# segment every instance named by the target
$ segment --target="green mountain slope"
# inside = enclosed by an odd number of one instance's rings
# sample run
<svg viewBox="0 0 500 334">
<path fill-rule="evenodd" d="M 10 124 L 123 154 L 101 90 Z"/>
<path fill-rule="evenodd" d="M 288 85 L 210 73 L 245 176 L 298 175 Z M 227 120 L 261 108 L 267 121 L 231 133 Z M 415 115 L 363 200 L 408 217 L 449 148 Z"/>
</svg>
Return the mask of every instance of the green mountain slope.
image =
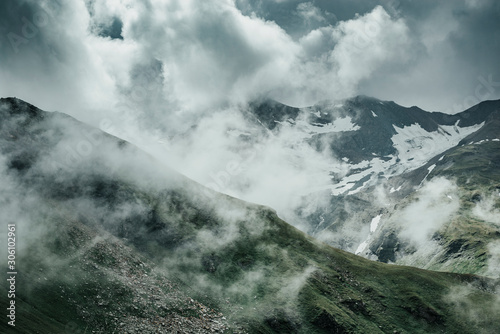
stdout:
<svg viewBox="0 0 500 334">
<path fill-rule="evenodd" d="M 157 332 L 298 333 L 495 333 L 500 326 L 498 315 L 498 281 L 475 276 L 436 272 L 369 261 L 365 259 L 320 243 L 282 221 L 273 210 L 212 192 L 164 167 L 149 156 L 127 143 L 88 127 L 62 114 L 44 112 L 19 100 L 2 98 L 0 105 L 1 196 L 2 224 L 16 223 L 17 234 L 16 328 L 9 327 L 4 320 L 0 324 L 1 332 L 38 333 L 153 333 Z M 8 301 L 3 292 L 0 301 L 4 311 Z M 6 253 L 1 253 L 2 268 L 6 267 Z M 7 237 L 2 228 L 2 244 Z"/>
</svg>

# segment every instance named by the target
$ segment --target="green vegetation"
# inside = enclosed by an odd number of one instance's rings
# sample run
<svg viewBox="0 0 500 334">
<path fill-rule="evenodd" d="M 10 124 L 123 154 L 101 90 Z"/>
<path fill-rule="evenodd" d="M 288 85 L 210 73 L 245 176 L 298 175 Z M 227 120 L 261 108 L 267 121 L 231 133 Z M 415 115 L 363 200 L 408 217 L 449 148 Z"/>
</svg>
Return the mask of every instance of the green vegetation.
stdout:
<svg viewBox="0 0 500 334">
<path fill-rule="evenodd" d="M 216 201 L 233 210 L 242 210 L 241 219 L 223 219 L 214 212 L 202 214 L 183 210 L 190 206 L 190 200 L 184 196 L 186 206 L 175 214 L 186 219 L 173 234 L 190 231 L 183 239 L 191 242 L 173 248 L 157 239 L 139 248 L 131 244 L 140 242 L 162 231 L 144 229 L 134 241 L 123 241 L 98 228 L 65 218 L 71 212 L 61 203 L 53 217 L 38 224 L 57 224 L 57 234 L 48 233 L 40 238 L 46 243 L 38 244 L 21 258 L 23 277 L 19 282 L 19 299 L 23 301 L 17 317 L 24 333 L 49 332 L 64 332 L 61 328 L 71 326 L 76 330 L 92 329 L 104 332 L 119 331 L 121 318 L 135 317 L 149 320 L 174 314 L 188 319 L 199 316 L 199 312 L 185 304 L 189 296 L 228 318 L 230 328 L 228 332 L 237 332 L 240 326 L 252 333 L 348 333 L 477 333 L 479 329 L 498 328 L 499 320 L 487 313 L 474 319 L 474 327 L 453 308 L 454 303 L 466 303 L 469 307 L 494 308 L 496 301 L 492 295 L 496 282 L 479 277 L 435 272 L 374 262 L 330 247 L 316 241 L 282 221 L 270 209 L 246 204 L 221 195 Z M 163 295 L 181 302 L 173 302 L 166 297 L 163 308 L 153 309 L 154 303 L 149 300 L 147 289 L 158 288 L 154 286 L 140 287 L 141 279 L 133 280 L 144 275 L 155 277 L 154 282 L 175 282 L 155 292 L 154 296 Z M 200 220 L 209 220 L 211 230 L 218 231 L 220 238 L 228 238 L 227 229 L 235 231 L 231 238 L 216 245 L 199 241 L 205 228 Z M 157 202 L 157 209 L 167 216 L 174 215 L 171 202 Z M 450 292 L 458 288 L 468 290 L 462 301 L 448 300 Z M 181 191 L 167 198 L 184 198 Z M 36 326 L 31 321 L 23 323 L 24 319 L 35 319 L 40 319 Z M 169 227 L 161 215 L 155 219 L 165 222 L 163 230 Z"/>
</svg>

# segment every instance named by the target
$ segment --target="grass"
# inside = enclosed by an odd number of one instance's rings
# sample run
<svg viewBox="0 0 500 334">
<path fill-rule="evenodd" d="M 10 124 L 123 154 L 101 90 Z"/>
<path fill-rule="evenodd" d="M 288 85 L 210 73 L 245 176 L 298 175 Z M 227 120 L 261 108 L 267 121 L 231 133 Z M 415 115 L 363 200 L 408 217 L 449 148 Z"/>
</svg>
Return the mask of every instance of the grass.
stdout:
<svg viewBox="0 0 500 334">
<path fill-rule="evenodd" d="M 154 251 L 154 261 L 149 264 L 161 271 L 164 279 L 172 280 L 176 279 L 188 285 L 179 284 L 180 291 L 226 314 L 234 324 L 243 324 L 251 333 L 387 333 L 432 333 L 449 332 L 474 333 L 475 329 L 458 316 L 444 299 L 454 286 L 466 286 L 471 282 L 483 282 L 480 278 L 427 271 L 414 268 L 376 263 L 320 243 L 282 221 L 269 209 L 256 206 L 244 206 L 248 212 L 244 217 L 252 217 L 265 224 L 262 233 L 251 232 L 250 221 L 237 222 L 239 229 L 237 237 L 226 245 L 216 249 L 200 243 L 195 252 L 180 247 L 175 249 L 153 245 L 149 248 L 130 248 L 104 231 L 91 228 L 75 221 L 59 223 L 57 237 L 45 245 L 39 245 L 53 261 L 49 264 L 30 252 L 25 258 L 25 278 L 19 281 L 21 294 L 20 299 L 28 301 L 24 309 L 19 311 L 20 320 L 29 317 L 34 307 L 41 308 L 38 312 L 41 321 L 36 327 L 24 328 L 26 334 L 40 329 L 53 331 L 58 326 L 63 327 L 68 324 L 81 330 L 87 327 L 111 330 L 116 326 L 110 320 L 110 314 L 120 314 L 148 317 L 143 309 L 134 309 L 134 291 L 115 275 L 126 264 L 135 268 Z M 471 305 L 485 305 L 494 303 L 490 293 L 477 288 L 470 288 L 470 296 L 465 299 Z M 196 314 L 183 307 L 172 307 L 169 311 L 189 317 Z M 104 293 L 113 302 L 101 307 L 95 303 Z M 216 270 L 208 270 L 202 259 L 207 256 L 213 259 Z M 478 326 L 496 326 L 500 324 L 491 319 L 478 323 Z M 164 257 L 175 257 L 179 262 L 163 262 Z M 220 220 L 213 224 L 218 228 L 227 223 Z M 92 241 L 98 233 L 102 235 L 99 242 Z M 30 320 L 25 326 L 35 326 Z M 190 227 L 182 231 L 193 231 Z M 201 226 L 198 220 L 194 225 Z"/>
</svg>

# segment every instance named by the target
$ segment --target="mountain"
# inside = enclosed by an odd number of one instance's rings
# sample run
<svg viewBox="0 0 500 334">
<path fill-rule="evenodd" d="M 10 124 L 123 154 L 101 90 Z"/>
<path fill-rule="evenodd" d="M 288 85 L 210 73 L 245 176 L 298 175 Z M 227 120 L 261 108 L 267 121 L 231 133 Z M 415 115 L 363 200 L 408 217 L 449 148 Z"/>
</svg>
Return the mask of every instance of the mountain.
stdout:
<svg viewBox="0 0 500 334">
<path fill-rule="evenodd" d="M 391 101 L 383 101 L 364 96 L 357 97 L 337 102 L 326 102 L 307 108 L 299 109 L 285 106 L 273 101 L 265 101 L 256 106 L 251 106 L 251 111 L 261 123 L 269 129 L 278 132 L 284 127 L 296 127 L 297 137 L 307 133 L 307 141 L 319 151 L 328 150 L 337 158 L 349 164 L 350 173 L 330 187 L 333 194 L 354 193 L 364 186 L 371 184 L 380 177 L 391 177 L 418 168 L 435 156 L 456 145 L 464 138 L 480 129 L 493 111 L 500 109 L 500 101 L 486 102 L 456 115 L 450 115 L 437 112 L 427 112 L 417 107 L 405 108 Z"/>
<path fill-rule="evenodd" d="M 8 326 L 5 320 L 0 323 L 1 332 L 36 333 L 151 333 L 155 332 L 298 333 L 493 333 L 500 327 L 498 316 L 498 281 L 478 276 L 437 272 L 371 261 L 321 243 L 281 220 L 271 208 L 248 203 L 212 191 L 167 168 L 129 143 L 101 132 L 58 112 L 46 112 L 17 99 L 0 99 L 0 173 L 2 222 L 16 225 L 16 281 L 15 285 L 16 327 Z M 10 301 L 4 292 L 0 298 L 4 311 Z M 6 269 L 6 254 L 2 253 L 2 268 Z M 6 280 L 2 280 L 1 286 L 10 289 Z M 2 232 L 2 240 L 6 240 L 5 227 Z"/>
<path fill-rule="evenodd" d="M 457 146 L 450 149 L 418 169 L 401 177 L 397 180 L 398 184 L 411 184 L 415 185 L 424 181 L 431 182 L 436 179 L 444 179 L 453 180 L 456 185 L 455 191 L 447 197 L 456 196 L 458 200 L 457 210 L 444 221 L 440 229 L 436 229 L 435 234 L 429 236 L 429 240 L 434 243 L 434 248 L 428 244 L 426 251 L 418 250 L 403 250 L 407 255 L 399 258 L 399 263 L 411 264 L 433 269 L 459 272 L 488 273 L 488 263 L 498 262 L 498 254 L 493 247 L 500 239 L 500 216 L 498 210 L 500 206 L 500 116 L 498 111 L 489 115 L 483 127 L 479 130 L 462 140 Z M 375 239 L 378 239 L 369 251 L 377 253 L 377 244 L 384 243 L 387 235 L 391 235 L 398 227 L 398 223 L 394 224 L 394 218 L 389 217 L 386 229 L 381 229 Z M 404 202 L 413 203 L 419 195 L 418 191 L 410 194 Z M 498 270 L 489 274 L 498 275 Z M 392 216 L 397 217 L 397 209 Z M 391 257 L 396 260 L 395 253 Z M 406 208 L 403 204 L 400 210 Z"/>
<path fill-rule="evenodd" d="M 500 240 L 500 199 L 497 192 L 500 187 L 500 101 L 486 101 L 455 115 L 424 111 L 416 107 L 407 108 L 390 101 L 382 101 L 364 96 L 334 102 L 324 102 L 311 107 L 299 109 L 280 106 L 278 102 L 264 101 L 250 108 L 248 113 L 277 137 L 283 131 L 295 133 L 295 138 L 301 138 L 320 153 L 333 155 L 338 161 L 329 168 L 330 182 L 308 190 L 296 207 L 290 209 L 296 217 L 290 220 L 309 234 L 334 246 L 378 261 L 408 264 L 429 269 L 466 273 L 493 274 L 489 265 L 498 258 L 497 244 Z M 305 160 L 310 156 L 305 154 L 300 159 Z"/>
</svg>

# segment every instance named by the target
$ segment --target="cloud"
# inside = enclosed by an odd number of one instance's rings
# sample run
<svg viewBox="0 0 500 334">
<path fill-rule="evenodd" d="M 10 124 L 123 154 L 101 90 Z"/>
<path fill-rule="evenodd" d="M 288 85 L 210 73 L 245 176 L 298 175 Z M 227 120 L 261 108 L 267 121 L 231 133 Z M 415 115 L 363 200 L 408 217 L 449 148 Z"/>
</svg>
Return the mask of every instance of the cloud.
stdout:
<svg viewBox="0 0 500 334">
<path fill-rule="evenodd" d="M 444 298 L 445 301 L 449 303 L 454 310 L 468 322 L 480 329 L 478 333 L 487 334 L 491 333 L 491 329 L 487 329 L 487 324 L 491 323 L 491 319 L 495 317 L 500 310 L 500 297 L 498 296 L 499 288 L 492 282 L 484 281 L 486 282 L 475 282 L 466 286 L 452 286 L 449 292 Z M 493 298 L 487 298 L 481 295 L 484 290 L 493 293 Z"/>
<path fill-rule="evenodd" d="M 1 77 L 0 88 L 3 96 L 16 96 L 33 102 L 44 108 L 67 110 L 85 118 L 85 112 L 108 107 L 116 98 L 115 81 L 106 64 L 100 61 L 101 57 L 100 53 L 106 51 L 106 46 L 99 39 L 87 34 L 88 15 L 82 1 L 64 5 L 56 2 L 45 2 L 35 3 L 26 1 L 21 5 L 14 5 L 2 12 L 6 15 L 11 15 L 10 24 L 2 27 L 2 44 L 1 52 L 2 64 L 0 68 Z M 115 51 L 115 60 L 120 51 L 118 47 Z M 3 5 L 8 8 L 11 2 L 7 1 Z"/>
<path fill-rule="evenodd" d="M 329 96 L 331 98 L 351 96 L 357 92 L 358 85 L 380 67 L 389 64 L 396 65 L 405 63 L 412 57 L 408 51 L 412 45 L 405 22 L 401 19 L 393 19 L 382 7 L 378 6 L 370 13 L 350 20 L 341 22 L 337 25 L 314 30 L 301 39 L 304 50 L 308 60 L 304 61 L 305 72 L 309 78 L 305 82 L 311 95 L 317 98 Z M 323 44 L 329 45 L 328 50 L 323 48 Z M 314 101 L 308 101 L 308 105 Z"/>
<path fill-rule="evenodd" d="M 322 23 L 326 22 L 326 20 L 321 11 L 318 7 L 314 6 L 315 5 L 311 2 L 305 2 L 297 5 L 297 12 L 300 17 L 302 17 L 304 21 L 308 24 L 310 24 L 316 22 Z"/>
<path fill-rule="evenodd" d="M 493 19 L 500 14 L 500 5 L 493 1 L 483 1 L 481 6 L 471 6 L 472 1 L 436 2 L 423 1 L 416 3 L 401 1 L 400 10 L 411 32 L 411 37 L 419 43 L 412 51 L 415 55 L 414 61 L 404 67 L 382 68 L 359 88 L 368 94 L 393 100 L 406 105 L 416 105 L 428 110 L 437 110 L 449 113 L 457 113 L 484 100 L 500 98 L 500 90 L 497 85 L 488 89 L 481 84 L 490 75 L 494 83 L 500 81 L 500 70 L 493 58 L 500 50 L 499 20 Z"/>
<path fill-rule="evenodd" d="M 431 239 L 432 235 L 440 229 L 449 219 L 452 215 L 456 214 L 459 208 L 459 198 L 457 194 L 458 189 L 455 183 L 445 178 L 434 178 L 423 186 L 418 192 L 418 198 L 415 202 L 411 203 L 401 211 L 399 218 L 401 222 L 402 228 L 400 236 L 410 241 L 412 245 L 418 247 L 424 245 Z"/>
<path fill-rule="evenodd" d="M 299 3 L 296 8 L 303 19 L 324 24 L 320 31 L 327 35 L 329 48 L 318 54 L 311 52 L 322 40 L 313 41 L 316 29 L 309 33 L 304 43 L 295 39 L 276 23 L 253 14 L 245 16 L 232 1 L 207 1 L 202 4 L 191 1 L 178 2 L 174 1 L 110 1 L 74 3 L 43 2 L 39 5 L 28 0 L 23 6 L 11 6 L 8 20 L 3 27 L 5 40 L 8 33 L 14 33 L 27 41 L 9 48 L 9 43 L 3 43 L 2 55 L 6 61 L 0 69 L 11 84 L 0 86 L 4 94 L 20 96 L 46 109 L 65 110 L 94 124 L 120 101 L 139 106 L 143 118 L 150 116 L 157 122 L 160 114 L 168 115 L 175 111 L 204 111 L 229 103 L 241 103 L 266 95 L 292 103 L 311 103 L 329 97 L 342 98 L 356 93 L 355 85 L 385 61 L 393 61 L 401 54 L 391 55 L 391 50 L 404 49 L 404 22 L 400 19 L 394 22 L 382 7 L 376 7 L 372 12 L 334 26 L 329 25 L 319 8 L 310 3 Z M 154 77 L 161 95 L 152 105 L 151 97 L 141 98 L 132 89 L 137 86 L 137 69 L 158 62 L 158 70 Z M 24 37 L 24 25 L 35 28 L 36 32 Z M 36 20 L 36 12 L 45 18 L 43 24 Z M 364 43 L 360 48 L 352 43 Z M 31 23 L 23 23 L 26 17 Z M 359 68 L 367 68 L 360 74 Z M 33 83 L 32 77 L 39 79 Z"/>
<path fill-rule="evenodd" d="M 337 163 L 328 150 L 318 152 L 297 135 L 296 128 L 287 122 L 282 123 L 279 132 L 269 133 L 261 127 L 248 122 L 237 109 L 230 108 L 216 112 L 200 121 L 197 127 L 187 133 L 172 140 L 168 163 L 172 165 L 174 169 L 181 170 L 195 180 L 212 189 L 252 202 L 270 206 L 290 222 L 296 223 L 293 211 L 303 200 L 309 189 L 330 183 L 329 171 L 331 166 Z M 304 110 L 297 121 L 308 116 Z"/>
<path fill-rule="evenodd" d="M 499 196 L 498 192 L 494 192 L 494 193 L 484 196 L 475 206 L 472 210 L 472 214 L 478 218 L 490 223 L 499 224 L 500 222 Z"/>
<path fill-rule="evenodd" d="M 148 11 L 140 12 L 137 19 L 131 24 L 126 36 L 137 41 L 146 48 L 147 52 L 162 60 L 166 86 L 172 89 L 172 100 L 176 100 L 185 108 L 189 109 L 210 107 L 224 102 L 245 100 L 259 92 L 263 92 L 282 82 L 284 74 L 288 72 L 297 48 L 286 33 L 274 23 L 255 17 L 244 16 L 234 7 L 231 1 L 208 1 L 201 4 L 189 1 L 185 1 L 174 6 L 170 3 L 153 3 L 155 15 Z"/>
<path fill-rule="evenodd" d="M 343 1 L 333 4 L 322 1 L 310 2 L 207 1 L 202 4 L 191 1 L 79 1 L 68 3 L 53 0 L 41 2 L 25 1 L 22 5 L 9 0 L 3 3 L 1 32 L 2 82 L 0 88 L 5 95 L 15 95 L 29 100 L 46 109 L 68 110 L 88 121 L 97 123 L 100 115 L 120 101 L 131 99 L 131 89 L 136 86 L 134 71 L 155 61 L 159 62 L 161 69 L 157 77 L 161 79 L 162 98 L 152 105 L 148 102 L 147 111 L 159 109 L 165 114 L 182 109 L 206 109 L 222 103 L 248 100 L 264 94 L 295 104 L 309 104 L 324 98 L 341 98 L 360 93 L 448 111 L 458 111 L 458 104 L 464 108 L 480 99 L 474 95 L 479 76 L 497 81 L 500 76 L 494 65 L 499 43 L 496 15 L 499 9 L 495 2 L 459 1 L 445 4 L 384 1 L 383 6 L 375 6 L 375 2 Z M 479 97 L 493 98 L 500 94 L 496 86 L 494 91 Z"/>
</svg>

